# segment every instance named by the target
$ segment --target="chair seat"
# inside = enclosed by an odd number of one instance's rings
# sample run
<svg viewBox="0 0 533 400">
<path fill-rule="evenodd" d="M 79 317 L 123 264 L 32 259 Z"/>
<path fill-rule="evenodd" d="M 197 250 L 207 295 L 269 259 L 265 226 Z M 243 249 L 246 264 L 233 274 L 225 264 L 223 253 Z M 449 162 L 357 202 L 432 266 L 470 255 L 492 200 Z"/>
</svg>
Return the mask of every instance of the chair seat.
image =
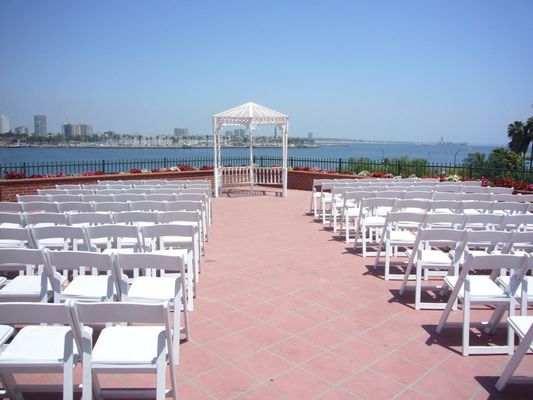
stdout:
<svg viewBox="0 0 533 400">
<path fill-rule="evenodd" d="M 93 364 L 151 364 L 156 365 L 158 342 L 164 340 L 165 328 L 161 326 L 114 326 L 103 329 L 93 349 L 92 360 Z"/>
<path fill-rule="evenodd" d="M 477 297 L 491 297 L 496 299 L 498 298 L 503 299 L 507 297 L 504 290 L 500 287 L 492 280 L 491 281 L 490 276 L 479 275 L 469 276 L 470 284 L 470 293 L 472 298 Z M 444 278 L 444 280 L 452 290 L 454 288 L 457 282 L 458 278 L 457 276 L 448 276 Z M 460 299 L 464 298 L 464 284 L 459 294 Z"/>
<path fill-rule="evenodd" d="M 391 245 L 402 244 L 414 244 L 416 237 L 412 232 L 408 231 L 391 231 L 390 234 L 389 241 Z"/>
<path fill-rule="evenodd" d="M 0 355 L 0 364 L 19 364 L 62 363 L 64 358 L 66 336 L 71 330 L 70 326 L 26 326 L 18 333 L 7 347 Z M 72 338 L 73 344 L 73 349 L 77 349 Z"/>
<path fill-rule="evenodd" d="M 512 316 L 508 319 L 509 324 L 519 337 L 522 340 L 530 328 L 533 324 L 533 316 Z M 533 343 L 528 350 L 533 351 Z"/>
<path fill-rule="evenodd" d="M 533 298 L 533 276 L 528 276 L 524 278 L 527 279 L 527 297 L 529 298 Z M 509 288 L 510 280 L 510 276 L 502 276 L 497 278 L 496 282 L 500 285 L 505 289 Z M 521 288 L 521 284 L 520 284 L 516 292 L 517 297 L 521 298 L 522 293 Z"/>
<path fill-rule="evenodd" d="M 134 279 L 132 284 L 128 291 L 128 301 L 138 301 L 142 302 L 147 300 L 156 301 L 173 300 L 176 292 L 176 282 L 175 278 L 157 277 L 147 277 L 143 276 Z"/>
<path fill-rule="evenodd" d="M 365 227 L 369 228 L 374 227 L 383 227 L 383 226 L 385 222 L 385 217 L 379 216 L 366 216 L 368 217 L 364 217 L 364 222 Z"/>
<path fill-rule="evenodd" d="M 8 282 L 4 287 L 0 289 L 0 297 L 13 297 L 38 296 L 41 292 L 41 287 L 42 277 L 34 275 L 18 275 Z"/>
<path fill-rule="evenodd" d="M 81 276 L 77 276 L 65 289 L 62 294 L 62 298 L 71 298 L 91 300 L 91 299 L 104 301 L 107 297 L 109 287 L 111 287 L 113 293 L 116 294 L 113 285 L 113 279 L 111 275 L 101 275 L 97 276 L 89 275 L 85 275 Z"/>
</svg>

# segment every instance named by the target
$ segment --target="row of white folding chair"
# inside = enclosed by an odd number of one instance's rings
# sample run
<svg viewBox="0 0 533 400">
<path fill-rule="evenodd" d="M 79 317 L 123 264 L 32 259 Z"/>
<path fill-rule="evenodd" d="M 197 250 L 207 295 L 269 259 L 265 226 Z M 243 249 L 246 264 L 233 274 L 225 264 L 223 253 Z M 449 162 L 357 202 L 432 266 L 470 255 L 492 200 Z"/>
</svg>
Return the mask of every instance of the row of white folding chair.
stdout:
<svg viewBox="0 0 533 400">
<path fill-rule="evenodd" d="M 20 372 L 45 374 L 58 372 L 63 374 L 62 384 L 58 388 L 64 400 L 73 400 L 75 391 L 82 389 L 82 399 L 100 398 L 112 393 L 102 391 L 98 379 L 98 374 L 121 373 L 153 373 L 156 378 L 156 389 L 141 393 L 115 389 L 113 393 L 123 397 L 139 396 L 152 397 L 162 400 L 169 394 L 177 400 L 177 387 L 174 368 L 176 357 L 172 343 L 173 337 L 168 302 L 150 303 L 92 303 L 77 301 L 70 301 L 64 304 L 26 303 L 0 303 L 0 322 L 16 325 L 25 324 L 0 354 L 0 376 L 11 399 L 22 399 L 22 392 L 32 391 L 41 392 L 51 389 L 41 385 L 27 385 L 16 383 L 14 373 Z M 83 368 L 81 388 L 74 385 L 73 368 L 81 362 Z M 106 324 L 94 344 L 93 330 L 90 326 Z M 166 375 L 167 363 L 170 370 L 170 390 L 167 394 Z"/>
<path fill-rule="evenodd" d="M 17 203 L 32 202 L 73 202 L 96 201 L 116 201 L 120 202 L 127 201 L 152 200 L 159 201 L 174 201 L 184 197 L 195 195 L 199 199 L 203 198 L 200 195 L 208 196 L 206 192 L 198 190 L 190 190 L 177 192 L 173 189 L 158 189 L 154 191 L 142 189 L 137 189 L 137 192 L 134 192 L 135 188 L 128 191 L 120 191 L 117 193 L 101 194 L 103 193 L 93 194 L 68 194 L 46 195 L 17 195 Z"/>
<path fill-rule="evenodd" d="M 492 230 L 505 224 L 512 228 L 524 222 L 531 222 L 528 215 L 509 216 L 485 214 L 469 215 L 465 216 L 463 225 L 457 225 L 456 218 L 463 218 L 454 214 L 447 215 L 427 213 L 418 211 L 420 212 L 389 212 L 386 217 L 380 236 L 374 266 L 376 270 L 381 255 L 381 251 L 385 248 L 385 279 L 402 279 L 404 274 L 394 274 L 390 273 L 390 260 L 393 255 L 398 255 L 398 252 L 393 250 L 402 247 L 408 249 L 414 246 L 418 229 L 425 226 L 434 227 L 443 227 L 443 223 L 447 220 L 451 222 L 451 226 L 444 226 L 447 228 L 457 229 Z M 507 218 L 507 222 L 503 221 Z"/>
<path fill-rule="evenodd" d="M 393 198 L 381 197 L 387 192 L 381 192 L 377 198 L 378 193 L 364 193 L 363 199 L 359 198 L 358 202 L 353 201 L 360 194 L 356 193 L 347 195 L 345 204 L 342 211 L 343 218 L 343 225 L 345 229 L 345 239 L 347 244 L 350 240 L 349 234 L 352 226 L 355 227 L 356 234 L 364 231 L 358 230 L 359 226 L 365 224 L 365 217 L 370 217 L 371 225 L 378 228 L 384 223 L 384 216 L 387 211 L 398 211 L 415 208 L 435 213 L 480 214 L 511 215 L 531 215 L 526 213 L 528 209 L 528 205 L 524 203 L 490 202 L 477 201 L 431 201 L 427 204 L 425 200 L 409 199 L 405 199 L 397 200 Z M 530 224 L 527 216 L 523 223 Z M 383 201 L 379 199 L 388 199 L 388 201 Z M 358 205 L 360 210 L 356 211 Z"/>
</svg>

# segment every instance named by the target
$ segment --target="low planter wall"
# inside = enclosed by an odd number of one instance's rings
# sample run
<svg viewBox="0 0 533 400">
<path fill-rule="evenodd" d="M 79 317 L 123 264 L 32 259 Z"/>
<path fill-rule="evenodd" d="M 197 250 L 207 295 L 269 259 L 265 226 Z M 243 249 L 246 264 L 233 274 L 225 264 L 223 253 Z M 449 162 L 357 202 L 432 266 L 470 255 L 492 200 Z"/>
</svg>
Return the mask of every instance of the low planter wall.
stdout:
<svg viewBox="0 0 533 400">
<path fill-rule="evenodd" d="M 350 174 L 320 172 L 304 171 L 299 171 L 289 170 L 288 173 L 288 180 L 287 185 L 288 189 L 292 189 L 301 190 L 311 191 L 313 186 L 313 179 L 353 179 L 355 180 L 364 178 Z"/>
<path fill-rule="evenodd" d="M 213 170 L 205 170 L 200 171 L 167 172 L 155 173 L 120 174 L 85 176 L 71 176 L 47 178 L 4 179 L 0 179 L 0 201 L 16 201 L 16 195 L 37 194 L 37 189 L 43 189 L 54 188 L 58 184 L 94 184 L 98 181 L 113 180 L 145 180 L 156 179 L 179 180 L 191 180 L 196 179 L 209 180 L 213 181 Z"/>
</svg>

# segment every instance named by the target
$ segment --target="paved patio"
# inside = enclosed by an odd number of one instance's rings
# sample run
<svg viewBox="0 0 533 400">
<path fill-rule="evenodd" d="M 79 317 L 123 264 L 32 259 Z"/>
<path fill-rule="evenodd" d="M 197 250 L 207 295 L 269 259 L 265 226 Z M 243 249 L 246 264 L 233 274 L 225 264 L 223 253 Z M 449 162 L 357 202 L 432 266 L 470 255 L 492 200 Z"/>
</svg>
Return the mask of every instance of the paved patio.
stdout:
<svg viewBox="0 0 533 400">
<path fill-rule="evenodd" d="M 336 239 L 307 213 L 309 206 L 309 192 L 291 190 L 287 199 L 266 195 L 237 195 L 214 199 L 214 223 L 211 229 L 195 310 L 191 315 L 191 341 L 182 345 L 182 357 L 178 372 L 179 398 L 184 399 L 465 399 L 533 398 L 533 386 L 509 386 L 504 395 L 496 392 L 492 387 L 508 359 L 505 355 L 491 355 L 462 357 L 460 353 L 461 335 L 458 329 L 450 329 L 440 336 L 433 335 L 441 311 L 415 311 L 409 301 L 414 299 L 408 295 L 404 304 L 396 299 L 399 282 L 387 282 L 367 269 L 374 259 L 352 254 L 351 247 Z M 111 376 L 104 381 L 111 386 L 143 386 L 146 376 Z M 522 364 L 519 373 L 533 376 L 533 357 L 529 356 Z M 453 318 L 458 321 L 462 315 L 458 311 Z"/>
</svg>

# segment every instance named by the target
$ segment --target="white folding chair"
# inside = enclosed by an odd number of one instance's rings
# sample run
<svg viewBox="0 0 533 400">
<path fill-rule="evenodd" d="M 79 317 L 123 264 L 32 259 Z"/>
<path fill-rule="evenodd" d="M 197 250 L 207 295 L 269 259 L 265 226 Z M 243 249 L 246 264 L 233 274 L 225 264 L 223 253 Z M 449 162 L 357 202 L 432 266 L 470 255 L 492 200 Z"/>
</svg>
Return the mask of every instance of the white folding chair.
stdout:
<svg viewBox="0 0 533 400">
<path fill-rule="evenodd" d="M 206 213 L 205 204 L 199 201 L 182 201 L 167 202 L 166 206 L 168 211 L 198 211 L 201 215 L 202 231 L 204 234 L 204 241 L 208 241 L 209 227 L 209 222 L 207 218 Z"/>
<path fill-rule="evenodd" d="M 179 255 L 166 255 L 151 253 L 143 253 L 141 254 L 116 254 L 115 259 L 115 271 L 121 290 L 121 301 L 136 302 L 157 302 L 168 301 L 171 308 L 174 312 L 173 332 L 172 339 L 175 361 L 179 363 L 179 348 L 180 338 L 183 333 L 184 340 L 189 340 L 189 320 L 188 313 L 190 309 L 188 299 L 192 300 L 192 296 L 189 292 L 192 288 L 187 286 L 187 274 L 185 270 L 183 257 Z M 144 270 L 144 273 L 130 281 L 124 271 Z M 160 276 L 156 276 L 150 272 L 156 268 L 163 272 Z M 181 323 L 181 312 L 183 312 L 183 327 Z"/>
<path fill-rule="evenodd" d="M 380 241 L 376 255 L 374 266 L 374 270 L 376 269 L 381 255 L 381 251 L 385 248 L 385 269 L 384 276 L 385 280 L 396 279 L 403 279 L 404 274 L 396 273 L 390 273 L 390 261 L 393 254 L 398 255 L 397 248 L 402 247 L 406 249 L 411 248 L 415 243 L 418 228 L 425 223 L 426 213 L 424 212 L 415 213 L 411 212 L 391 212 L 386 217 L 381 236 Z M 419 201 L 417 200 L 409 200 L 412 201 Z"/>
<path fill-rule="evenodd" d="M 200 249 L 203 256 L 205 253 L 205 249 L 204 236 L 202 230 L 201 218 L 201 214 L 197 211 L 170 211 L 165 212 L 157 212 L 157 223 L 161 224 L 170 223 L 175 223 L 185 225 L 189 225 L 194 227 L 195 235 L 195 239 L 197 243 L 198 249 Z M 200 266 L 201 264 L 201 258 L 200 260 Z"/>
<path fill-rule="evenodd" d="M 526 214 L 529 206 L 528 203 L 512 202 L 494 202 L 491 212 L 494 214 L 506 215 L 519 214 Z"/>
<path fill-rule="evenodd" d="M 120 224 L 133 225 L 140 226 L 148 224 L 153 224 L 157 223 L 157 216 L 156 212 L 150 211 L 126 211 L 122 212 L 112 213 L 112 217 L 115 224 Z"/>
<path fill-rule="evenodd" d="M 137 303 L 119 303 L 115 302 L 95 303 L 76 302 L 72 306 L 72 314 L 76 326 L 106 323 L 114 323 L 119 325 L 106 326 L 101 332 L 93 346 L 92 335 L 83 331 L 82 349 L 83 353 L 83 377 L 84 399 L 91 399 L 91 387 L 97 399 L 109 394 L 129 398 L 141 396 L 146 398 L 154 396 L 154 390 L 131 392 L 135 389 L 126 390 L 112 389 L 106 390 L 101 388 L 98 378 L 98 374 L 111 373 L 142 373 L 151 372 L 156 374 L 156 385 L 155 396 L 157 400 L 164 400 L 167 394 L 171 394 L 173 399 L 177 400 L 177 391 L 171 330 L 168 303 L 147 304 Z M 171 393 L 166 393 L 166 372 L 167 362 L 170 370 Z"/>
<path fill-rule="evenodd" d="M 47 195 L 22 195 L 16 194 L 17 202 L 21 203 L 26 202 L 48 202 L 50 201 Z"/>
<path fill-rule="evenodd" d="M 108 202 L 113 202 L 113 198 L 112 195 L 94 194 L 87 194 L 81 196 L 82 201 L 87 202 L 93 202 L 97 203 Z"/>
<path fill-rule="evenodd" d="M 514 350 L 514 336 L 511 326 L 507 330 L 507 344 L 502 346 L 470 346 L 470 328 L 472 324 L 470 320 L 471 305 L 480 304 L 497 306 L 490 321 L 482 325 L 488 333 L 494 330 L 502 314 L 501 309 L 507 310 L 510 318 L 514 315 L 516 303 L 515 295 L 519 284 L 527 270 L 532 265 L 531 256 L 527 255 L 494 254 L 486 255 L 478 255 L 467 252 L 459 276 L 446 276 L 444 282 L 452 291 L 435 332 L 439 335 L 447 323 L 448 318 L 454 304 L 457 300 L 462 303 L 463 308 L 462 335 L 462 353 L 464 357 L 473 354 L 512 354 Z M 503 267 L 511 272 L 511 283 L 508 291 L 504 290 L 493 281 L 490 275 L 473 275 L 472 270 L 483 270 L 500 271 Z"/>
<path fill-rule="evenodd" d="M 12 249 L 8 249 L 0 248 L 0 271 L 5 272 L 16 271 L 20 273 L 11 280 L 4 281 L 4 285 L 0 290 L 0 301 L 16 301 L 39 302 L 47 302 L 51 294 L 47 276 L 43 271 L 43 267 L 46 261 L 43 252 L 37 249 L 28 249 L 24 248 Z"/>
<path fill-rule="evenodd" d="M 466 217 L 464 214 L 444 213 L 438 211 L 442 209 L 438 209 L 437 212 L 431 211 L 427 213 L 426 220 L 424 224 L 426 228 L 439 229 L 464 229 Z"/>
<path fill-rule="evenodd" d="M 148 194 L 145 196 L 145 200 L 149 201 L 164 202 L 171 201 L 175 201 L 177 197 L 173 194 L 157 193 L 151 193 L 153 194 Z"/>
<path fill-rule="evenodd" d="M 82 353 L 76 330 L 72 329 L 72 318 L 68 307 L 62 304 L 30 303 L 1 303 L 0 308 L 0 322 L 10 324 L 31 324 L 23 327 L 0 354 L 0 376 L 11 399 L 23 399 L 22 392 L 37 392 L 41 393 L 53 390 L 61 392 L 64 400 L 74 400 L 74 388 L 73 369 L 80 359 Z M 17 384 L 13 375 L 17 373 L 36 374 L 63 373 L 63 381 L 61 385 L 37 385 Z M 89 390 L 88 395 L 87 399 L 91 398 Z M 86 329 L 85 333 L 90 334 Z"/>
<path fill-rule="evenodd" d="M 384 225 L 387 213 L 393 209 L 397 200 L 393 198 L 384 198 L 376 197 L 374 198 L 363 198 L 360 203 L 359 215 L 357 219 L 354 247 L 354 250 L 357 250 L 358 244 L 361 243 L 362 252 L 362 256 L 366 257 L 370 255 L 376 255 L 376 252 L 368 252 L 368 245 L 379 245 L 380 235 Z"/>
<path fill-rule="evenodd" d="M 511 316 L 508 320 L 509 326 L 520 339 L 520 344 L 515 352 L 508 362 L 495 385 L 496 389 L 502 392 L 509 383 L 531 383 L 531 377 L 513 377 L 513 375 L 520 364 L 524 356 L 529 352 L 533 352 L 533 316 Z"/>
<path fill-rule="evenodd" d="M 94 191 L 91 189 L 66 189 L 66 194 L 72 194 L 84 196 L 85 195 L 90 195 L 94 194 Z"/>
<path fill-rule="evenodd" d="M 146 225 L 141 227 L 141 235 L 144 248 L 151 248 L 151 252 L 159 254 L 172 255 L 176 254 L 182 256 L 184 259 L 188 274 L 192 275 L 192 293 L 195 295 L 200 272 L 199 267 L 199 254 L 196 244 L 194 240 L 195 230 L 193 226 L 181 225 L 172 223 L 168 224 Z M 191 285 L 188 289 L 191 290 Z"/>
<path fill-rule="evenodd" d="M 51 195 L 68 194 L 66 190 L 62 189 L 56 189 L 50 188 L 48 189 L 37 189 L 37 194 L 40 195 L 47 195 L 47 196 Z"/>
<path fill-rule="evenodd" d="M 343 206 L 341 212 L 341 231 L 344 227 L 345 233 L 345 242 L 350 243 L 350 232 L 353 228 L 355 232 L 355 239 L 357 242 L 358 236 L 357 230 L 361 211 L 360 207 L 362 199 L 374 198 L 375 192 L 361 190 L 353 191 L 351 190 L 344 193 L 343 198 Z"/>
<path fill-rule="evenodd" d="M 436 284 L 428 285 L 426 281 L 422 285 L 422 278 L 423 272 L 426 280 L 431 276 L 443 276 L 443 272 L 447 275 L 458 275 L 459 265 L 465 244 L 467 232 L 465 230 L 443 229 L 434 229 L 420 228 L 407 266 L 399 293 L 402 296 L 408 287 L 408 282 L 411 276 L 411 269 L 415 266 L 415 309 L 444 309 L 445 303 L 422 301 L 422 290 L 435 289 L 439 289 L 442 287 Z M 450 248 L 454 250 L 452 258 L 448 252 L 442 248 Z M 431 273 L 438 270 L 437 274 Z"/>
<path fill-rule="evenodd" d="M 468 215 L 483 214 L 491 213 L 494 203 L 493 201 L 474 200 L 470 200 L 466 201 L 464 199 L 461 203 L 461 207 L 460 212 Z"/>
<path fill-rule="evenodd" d="M 69 251 L 45 251 L 46 260 L 45 269 L 54 292 L 54 303 L 65 302 L 68 299 L 88 301 L 109 301 L 118 300 L 119 294 L 118 283 L 112 274 L 113 269 L 111 257 L 110 255 L 93 252 Z M 63 288 L 64 276 L 61 272 L 73 272 L 81 271 L 84 273 L 75 275 L 69 285 Z M 89 275 L 85 273 L 86 268 L 90 268 L 91 274 Z"/>
</svg>

